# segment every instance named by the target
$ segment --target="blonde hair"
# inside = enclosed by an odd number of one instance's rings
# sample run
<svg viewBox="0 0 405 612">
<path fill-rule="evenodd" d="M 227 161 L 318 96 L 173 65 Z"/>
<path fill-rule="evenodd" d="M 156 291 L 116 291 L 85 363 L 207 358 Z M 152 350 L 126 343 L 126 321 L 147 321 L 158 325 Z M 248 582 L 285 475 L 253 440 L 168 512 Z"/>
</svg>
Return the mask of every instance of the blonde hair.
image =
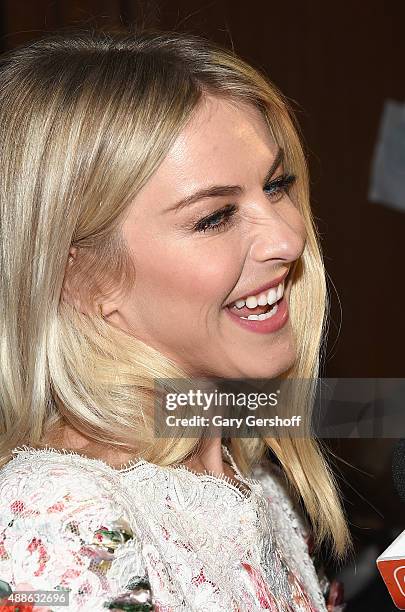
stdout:
<svg viewBox="0 0 405 612">
<path fill-rule="evenodd" d="M 325 272 L 310 207 L 308 171 L 296 121 L 286 99 L 264 75 L 227 50 L 199 36 L 152 30 L 125 32 L 73 30 L 56 32 L 6 53 L 0 59 L 0 125 L 2 146 L 0 153 L 0 249 L 0 387 L 1 431 L 0 466 L 12 458 L 11 449 L 24 443 L 39 449 L 67 423 L 88 439 L 87 455 L 97 457 L 100 446 L 129 450 L 161 466 L 181 462 L 198 446 L 198 438 L 155 439 L 153 423 L 154 378 L 186 379 L 190 376 L 179 365 L 143 342 L 110 325 L 97 312 L 89 317 L 62 298 L 64 283 L 69 282 L 81 299 L 93 307 L 118 285 L 123 291 L 134 283 L 135 271 L 119 229 L 129 204 L 158 167 L 205 93 L 255 105 L 261 112 L 275 141 L 285 150 L 284 169 L 297 175 L 292 192 L 305 221 L 308 236 L 305 250 L 295 269 L 291 295 L 290 316 L 297 344 L 297 361 L 285 376 L 316 381 L 327 309 Z M 276 454 L 295 493 L 299 495 L 313 524 L 316 544 L 328 539 L 335 554 L 341 556 L 351 541 L 335 482 L 318 441 L 309 436 L 304 438 L 230 438 L 231 450 L 241 470 L 247 473 L 269 448 Z M 72 266 L 67 265 L 70 246 L 77 247 L 80 255 Z M 312 390 L 300 401 L 311 407 Z"/>
</svg>

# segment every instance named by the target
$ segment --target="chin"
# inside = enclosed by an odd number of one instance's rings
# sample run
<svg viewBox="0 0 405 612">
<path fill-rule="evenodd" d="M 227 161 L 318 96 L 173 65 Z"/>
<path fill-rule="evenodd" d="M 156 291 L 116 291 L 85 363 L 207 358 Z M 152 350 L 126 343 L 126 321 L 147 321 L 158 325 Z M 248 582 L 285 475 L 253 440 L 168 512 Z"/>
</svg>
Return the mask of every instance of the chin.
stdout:
<svg viewBox="0 0 405 612">
<path fill-rule="evenodd" d="M 258 356 L 254 358 L 238 356 L 238 360 L 232 360 L 234 365 L 229 365 L 223 368 L 219 367 L 215 368 L 215 372 L 211 371 L 208 376 L 224 378 L 261 378 L 266 379 L 275 378 L 288 371 L 294 364 L 296 360 L 296 352 L 294 348 L 290 346 L 288 348 L 284 347 L 282 351 L 275 351 L 267 356 Z"/>
<path fill-rule="evenodd" d="M 273 363 L 260 362 L 253 363 L 244 369 L 244 372 L 238 377 L 255 378 L 262 378 L 267 379 L 276 378 L 290 369 L 293 365 L 295 361 L 295 357 L 293 358 L 285 359 L 285 358 L 279 361 L 274 360 Z"/>
<path fill-rule="evenodd" d="M 268 350 L 258 352 L 257 357 L 250 357 L 250 354 L 243 362 L 240 358 L 240 377 L 259 378 L 275 378 L 285 373 L 292 368 L 296 361 L 297 357 L 297 352 L 295 343 L 291 334 L 289 334 L 283 340 L 279 339 L 279 342 L 269 346 Z"/>
</svg>

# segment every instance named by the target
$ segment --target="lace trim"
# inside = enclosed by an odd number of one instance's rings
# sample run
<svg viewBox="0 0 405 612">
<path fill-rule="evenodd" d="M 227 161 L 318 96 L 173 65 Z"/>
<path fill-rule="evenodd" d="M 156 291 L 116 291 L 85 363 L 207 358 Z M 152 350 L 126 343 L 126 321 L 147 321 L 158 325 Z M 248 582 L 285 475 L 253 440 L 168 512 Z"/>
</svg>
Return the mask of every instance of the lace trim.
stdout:
<svg viewBox="0 0 405 612">
<path fill-rule="evenodd" d="M 80 460 L 102 466 L 113 473 L 123 474 L 127 474 L 142 466 L 147 466 L 164 470 L 176 470 L 185 471 L 193 475 L 199 480 L 205 480 L 210 479 L 217 483 L 222 483 L 231 488 L 240 494 L 246 499 L 251 499 L 256 492 L 262 490 L 262 486 L 260 480 L 243 476 L 237 466 L 229 450 L 226 445 L 221 443 L 223 454 L 229 458 L 232 467 L 234 471 L 234 478 L 240 481 L 248 487 L 248 490 L 244 489 L 224 473 L 218 473 L 211 470 L 205 470 L 202 472 L 198 472 L 181 464 L 177 465 L 161 466 L 147 461 L 140 455 L 126 463 L 121 468 L 117 469 L 101 459 L 88 457 L 73 450 L 59 449 L 47 445 L 42 449 L 38 449 L 25 445 L 12 449 L 12 454 L 16 455 L 27 452 L 35 455 L 39 455 L 45 453 L 76 457 Z"/>
<path fill-rule="evenodd" d="M 222 481 L 234 490 L 242 494 L 243 498 L 250 499 L 257 489 L 258 487 L 261 491 L 261 485 L 260 481 L 253 478 L 244 477 L 239 470 L 229 450 L 225 444 L 221 444 L 223 455 L 228 457 L 231 463 L 230 467 L 234 470 L 234 478 L 240 481 L 248 487 L 247 491 L 232 479 L 223 473 L 218 473 L 211 470 L 205 470 L 202 472 L 197 472 L 181 464 L 177 465 L 167 466 L 171 469 L 186 471 L 197 477 L 200 480 L 211 478 L 215 481 Z"/>
</svg>

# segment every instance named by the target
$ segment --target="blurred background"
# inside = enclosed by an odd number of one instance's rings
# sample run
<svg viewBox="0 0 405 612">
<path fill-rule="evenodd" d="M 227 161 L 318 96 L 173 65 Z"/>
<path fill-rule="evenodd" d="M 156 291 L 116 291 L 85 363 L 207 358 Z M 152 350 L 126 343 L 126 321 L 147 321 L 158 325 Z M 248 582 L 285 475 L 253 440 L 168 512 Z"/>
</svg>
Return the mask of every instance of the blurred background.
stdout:
<svg viewBox="0 0 405 612">
<path fill-rule="evenodd" d="M 405 341 L 404 300 L 405 185 L 392 196 L 384 195 L 384 190 L 374 189 L 373 199 L 369 195 L 373 166 L 382 132 L 382 120 L 387 100 L 395 101 L 403 116 L 402 133 L 398 127 L 388 135 L 397 147 L 396 180 L 405 167 L 405 83 L 404 70 L 405 48 L 405 4 L 403 0 L 370 1 L 355 3 L 291 0 L 287 3 L 258 0 L 249 3 L 224 0 L 205 2 L 194 0 L 0 0 L 0 51 L 5 51 L 54 29 L 66 26 L 97 27 L 121 29 L 133 24 L 201 34 L 228 47 L 266 73 L 288 98 L 299 120 L 310 167 L 313 211 L 321 237 L 330 290 L 331 316 L 327 348 L 321 375 L 327 377 L 405 377 L 404 352 Z M 342 491 L 355 545 L 355 558 L 343 567 L 327 566 L 328 575 L 344 581 L 347 611 L 386 612 L 395 608 L 376 569 L 375 559 L 405 527 L 404 510 L 391 483 L 391 454 L 395 439 L 337 439 L 324 441 L 335 455 L 333 462 Z M 385 195 L 391 182 L 390 176 L 385 176 Z"/>
</svg>

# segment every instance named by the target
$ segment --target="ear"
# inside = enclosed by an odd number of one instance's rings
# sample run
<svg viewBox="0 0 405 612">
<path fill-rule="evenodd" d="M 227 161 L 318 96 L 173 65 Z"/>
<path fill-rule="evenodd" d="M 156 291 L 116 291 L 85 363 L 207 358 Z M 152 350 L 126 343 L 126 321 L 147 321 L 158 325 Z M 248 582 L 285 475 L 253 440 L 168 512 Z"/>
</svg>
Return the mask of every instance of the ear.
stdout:
<svg viewBox="0 0 405 612">
<path fill-rule="evenodd" d="M 77 257 L 78 248 L 73 246 L 69 248 L 68 265 L 71 265 Z"/>
<path fill-rule="evenodd" d="M 72 285 L 70 271 L 77 261 L 80 254 L 78 247 L 71 246 L 69 250 L 68 260 L 65 271 L 65 277 L 63 282 L 61 294 L 62 294 L 64 300 L 72 305 L 79 311 L 85 314 L 89 314 L 103 317 L 105 319 L 112 313 L 118 309 L 115 298 L 108 300 L 101 297 L 100 298 L 97 303 L 91 306 L 82 302 L 76 288 Z"/>
<path fill-rule="evenodd" d="M 78 248 L 72 246 L 69 250 L 68 258 L 65 270 L 65 274 L 62 287 L 61 294 L 61 298 L 66 302 L 72 305 L 81 312 L 85 312 L 79 298 L 76 290 L 74 290 L 71 280 L 71 274 L 70 274 L 72 266 L 74 266 L 78 256 Z"/>
</svg>

